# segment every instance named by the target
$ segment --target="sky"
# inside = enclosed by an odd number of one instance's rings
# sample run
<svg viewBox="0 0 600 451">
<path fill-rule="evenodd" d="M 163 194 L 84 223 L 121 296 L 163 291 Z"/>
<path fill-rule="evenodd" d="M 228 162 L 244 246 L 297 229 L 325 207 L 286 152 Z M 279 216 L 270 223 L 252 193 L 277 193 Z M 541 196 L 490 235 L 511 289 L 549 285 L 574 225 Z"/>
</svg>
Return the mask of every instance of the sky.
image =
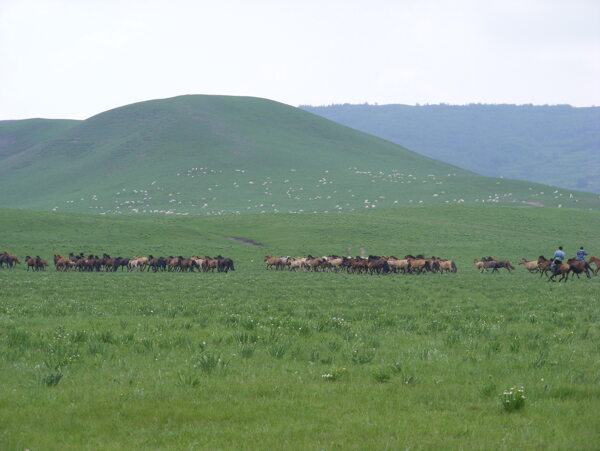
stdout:
<svg viewBox="0 0 600 451">
<path fill-rule="evenodd" d="M 83 119 L 116 107 L 140 101 L 189 94 L 215 94 L 263 97 L 292 105 L 325 105 L 337 103 L 465 104 L 469 103 L 570 104 L 576 106 L 600 105 L 600 0 L 363 0 L 278 1 L 260 0 L 133 1 L 119 0 L 0 0 L 0 120 L 37 117 Z"/>
</svg>

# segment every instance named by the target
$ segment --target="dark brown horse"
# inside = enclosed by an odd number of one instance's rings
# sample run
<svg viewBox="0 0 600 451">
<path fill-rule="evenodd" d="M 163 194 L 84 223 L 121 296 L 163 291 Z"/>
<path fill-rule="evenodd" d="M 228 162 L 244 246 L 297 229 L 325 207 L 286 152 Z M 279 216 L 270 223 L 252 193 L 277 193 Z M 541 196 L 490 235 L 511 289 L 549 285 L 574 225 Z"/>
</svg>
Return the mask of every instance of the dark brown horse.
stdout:
<svg viewBox="0 0 600 451">
<path fill-rule="evenodd" d="M 368 269 L 368 260 L 358 256 L 355 258 L 349 258 L 342 264 L 346 265 L 348 273 L 365 273 Z"/>
<path fill-rule="evenodd" d="M 505 268 L 510 274 L 511 270 L 513 270 L 516 268 L 507 260 L 499 260 L 491 256 L 482 259 L 483 261 L 494 264 L 492 266 L 496 272 L 498 268 Z"/>
<path fill-rule="evenodd" d="M 29 256 L 25 256 L 24 260 L 27 268 L 27 271 L 31 270 L 36 271 L 37 269 L 36 263 L 36 259 Z"/>
<path fill-rule="evenodd" d="M 234 271 L 235 270 L 234 265 L 234 263 L 232 259 L 219 256 L 217 257 L 218 263 L 218 269 L 217 267 L 218 272 L 223 272 L 227 273 L 230 270 Z"/>
<path fill-rule="evenodd" d="M 590 273 L 590 268 L 589 263 L 584 260 L 570 259 L 566 261 L 568 263 L 571 269 L 572 277 L 573 279 L 576 274 L 579 280 L 581 273 L 586 273 L 587 278 L 591 278 Z"/>
<path fill-rule="evenodd" d="M 6 250 L 0 255 L 0 268 L 5 264 L 10 269 L 14 268 L 17 264 L 20 264 L 20 262 L 16 255 L 9 254 Z"/>
<path fill-rule="evenodd" d="M 46 260 L 42 259 L 38 256 L 36 256 L 36 266 L 37 270 L 41 270 L 43 271 L 47 269 L 48 263 Z"/>
<path fill-rule="evenodd" d="M 387 262 L 387 259 L 379 256 L 370 255 L 367 260 L 367 268 L 371 275 L 375 273 L 380 274 L 389 272 L 389 266 Z"/>
</svg>

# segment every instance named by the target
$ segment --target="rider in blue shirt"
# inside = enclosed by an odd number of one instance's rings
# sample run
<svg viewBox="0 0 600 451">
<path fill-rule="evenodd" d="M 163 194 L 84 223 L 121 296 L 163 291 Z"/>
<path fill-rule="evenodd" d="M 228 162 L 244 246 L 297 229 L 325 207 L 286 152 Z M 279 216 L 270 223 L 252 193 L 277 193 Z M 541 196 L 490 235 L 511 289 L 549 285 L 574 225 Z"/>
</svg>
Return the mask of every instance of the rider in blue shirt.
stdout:
<svg viewBox="0 0 600 451">
<path fill-rule="evenodd" d="M 559 246 L 558 250 L 556 250 L 552 258 L 554 260 L 561 260 L 561 261 L 565 259 L 565 254 L 562 246 Z"/>
<path fill-rule="evenodd" d="M 579 261 L 583 261 L 585 260 L 585 256 L 589 255 L 587 254 L 589 253 L 585 252 L 583 245 L 576 254 L 578 262 Z"/>
<path fill-rule="evenodd" d="M 550 269 L 552 273 L 556 273 L 557 267 L 558 263 L 559 264 L 563 262 L 561 261 L 565 259 L 565 254 L 562 246 L 559 246 L 552 257 L 552 262 L 550 266 Z"/>
</svg>

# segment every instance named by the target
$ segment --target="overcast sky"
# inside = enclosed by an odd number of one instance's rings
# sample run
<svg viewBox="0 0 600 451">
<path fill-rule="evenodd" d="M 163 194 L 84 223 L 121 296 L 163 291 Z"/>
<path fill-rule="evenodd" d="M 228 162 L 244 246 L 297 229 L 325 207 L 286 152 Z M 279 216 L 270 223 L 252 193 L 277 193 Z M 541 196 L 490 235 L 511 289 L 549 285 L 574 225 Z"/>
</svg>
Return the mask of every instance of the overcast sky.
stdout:
<svg viewBox="0 0 600 451">
<path fill-rule="evenodd" d="M 600 105 L 600 0 L 453 0 L 277 1 L 257 0 L 165 1 L 89 0 L 0 0 L 0 120 L 36 117 L 82 119 L 115 107 L 144 100 L 187 94 L 220 94 L 264 97 L 292 105 L 344 103 L 512 103 Z"/>
</svg>

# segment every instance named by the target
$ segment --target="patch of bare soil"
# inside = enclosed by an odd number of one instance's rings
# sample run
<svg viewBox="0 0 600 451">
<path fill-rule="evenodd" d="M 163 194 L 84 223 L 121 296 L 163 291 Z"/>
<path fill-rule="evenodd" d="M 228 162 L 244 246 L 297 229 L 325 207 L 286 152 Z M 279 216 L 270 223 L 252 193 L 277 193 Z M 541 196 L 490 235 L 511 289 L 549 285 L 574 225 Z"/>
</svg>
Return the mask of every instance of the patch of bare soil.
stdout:
<svg viewBox="0 0 600 451">
<path fill-rule="evenodd" d="M 244 238 L 231 236 L 226 237 L 233 241 L 240 242 L 253 246 L 264 247 L 265 245 L 261 243 L 258 243 L 252 240 Z"/>
</svg>

